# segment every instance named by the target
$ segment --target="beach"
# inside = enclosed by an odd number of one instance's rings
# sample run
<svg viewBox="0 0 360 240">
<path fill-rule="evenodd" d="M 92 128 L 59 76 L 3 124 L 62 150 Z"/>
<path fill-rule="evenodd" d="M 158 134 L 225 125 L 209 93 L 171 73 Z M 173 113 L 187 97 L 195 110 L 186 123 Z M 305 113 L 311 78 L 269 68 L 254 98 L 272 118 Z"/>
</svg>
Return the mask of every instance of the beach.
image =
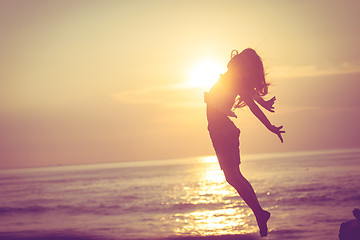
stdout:
<svg viewBox="0 0 360 240">
<path fill-rule="evenodd" d="M 94 235 L 89 235 L 85 233 L 79 233 L 73 232 L 75 233 L 61 232 L 52 232 L 44 233 L 40 234 L 35 232 L 26 232 L 22 233 L 18 233 L 14 235 L 12 233 L 6 234 L 0 234 L 1 239 L 12 240 L 50 240 L 48 239 L 57 240 L 106 240 L 125 239 L 120 237 L 118 238 L 109 238 L 104 236 Z M 154 238 L 150 239 L 163 240 L 252 240 L 261 239 L 253 234 L 242 234 L 240 235 L 231 235 L 209 236 L 190 236 L 176 237 Z M 143 238 L 138 240 L 145 240 L 149 238 Z"/>
<path fill-rule="evenodd" d="M 129 240 L 152 239 L 185 240 L 260 239 L 255 219 L 251 211 L 232 188 L 226 182 L 214 156 L 206 157 L 180 159 L 88 165 L 0 170 L 0 218 L 1 224 L 0 239 L 66 239 L 81 240 L 90 239 Z M 252 184 L 263 207 L 271 212 L 272 216 L 269 222 L 269 236 L 262 239 L 294 239 L 319 240 L 338 239 L 338 233 L 341 222 L 352 219 L 352 210 L 360 205 L 360 175 L 360 149 L 355 149 L 326 151 L 252 155 L 242 155 L 241 170 Z"/>
</svg>

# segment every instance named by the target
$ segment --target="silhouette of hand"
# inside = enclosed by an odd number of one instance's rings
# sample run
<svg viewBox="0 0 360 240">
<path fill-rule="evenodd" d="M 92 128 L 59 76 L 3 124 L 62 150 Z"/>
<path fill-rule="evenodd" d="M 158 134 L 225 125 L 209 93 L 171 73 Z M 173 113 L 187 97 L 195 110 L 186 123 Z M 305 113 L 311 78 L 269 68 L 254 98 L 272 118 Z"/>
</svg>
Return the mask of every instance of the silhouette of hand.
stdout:
<svg viewBox="0 0 360 240">
<path fill-rule="evenodd" d="M 281 143 L 283 143 L 283 139 L 281 134 L 286 132 L 280 129 L 284 128 L 282 127 L 284 126 L 277 127 L 273 125 L 272 126 L 270 130 L 272 132 L 278 135 L 279 139 L 280 139 Z"/>
<path fill-rule="evenodd" d="M 274 112 L 274 106 L 273 106 L 276 99 L 275 95 L 274 97 L 267 101 L 265 101 L 265 105 L 264 108 L 271 112 Z"/>
</svg>

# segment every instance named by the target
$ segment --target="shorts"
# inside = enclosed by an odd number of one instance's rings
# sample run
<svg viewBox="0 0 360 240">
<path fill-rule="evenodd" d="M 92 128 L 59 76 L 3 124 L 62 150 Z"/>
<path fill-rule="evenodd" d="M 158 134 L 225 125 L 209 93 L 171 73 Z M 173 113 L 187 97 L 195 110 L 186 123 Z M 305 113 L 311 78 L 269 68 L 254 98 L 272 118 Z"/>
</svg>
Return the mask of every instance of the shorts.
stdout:
<svg viewBox="0 0 360 240">
<path fill-rule="evenodd" d="M 241 163 L 240 158 L 240 148 L 239 150 L 240 143 L 239 141 L 240 131 L 234 124 L 230 119 L 226 118 L 226 120 L 222 121 L 209 123 L 208 128 L 211 140 L 218 159 L 219 164 L 221 169 L 224 170 L 224 169 L 237 167 Z"/>
</svg>

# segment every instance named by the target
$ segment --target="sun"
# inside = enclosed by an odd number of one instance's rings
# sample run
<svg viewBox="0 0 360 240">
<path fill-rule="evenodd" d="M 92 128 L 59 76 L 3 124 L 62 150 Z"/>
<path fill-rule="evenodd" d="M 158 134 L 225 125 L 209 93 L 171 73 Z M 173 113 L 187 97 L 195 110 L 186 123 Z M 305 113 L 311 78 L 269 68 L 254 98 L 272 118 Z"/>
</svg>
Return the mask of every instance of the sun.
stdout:
<svg viewBox="0 0 360 240">
<path fill-rule="evenodd" d="M 193 87 L 208 89 L 217 81 L 220 76 L 220 75 L 224 70 L 222 65 L 218 62 L 212 59 L 202 59 L 204 60 L 200 60 L 190 69 L 189 74 L 189 78 L 187 84 L 188 86 Z"/>
</svg>

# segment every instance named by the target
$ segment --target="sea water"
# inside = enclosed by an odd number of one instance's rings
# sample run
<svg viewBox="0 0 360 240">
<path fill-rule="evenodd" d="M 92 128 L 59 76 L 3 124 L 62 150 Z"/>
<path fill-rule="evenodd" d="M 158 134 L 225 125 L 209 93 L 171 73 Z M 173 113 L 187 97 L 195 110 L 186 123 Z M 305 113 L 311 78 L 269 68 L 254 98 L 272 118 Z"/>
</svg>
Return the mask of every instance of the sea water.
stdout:
<svg viewBox="0 0 360 240">
<path fill-rule="evenodd" d="M 57 236 L 71 233 L 90 239 L 157 239 L 171 237 L 204 236 L 225 236 L 235 234 L 242 236 L 249 234 L 255 238 L 259 235 L 255 218 L 251 211 L 233 188 L 227 184 L 215 157 L 202 157 L 185 159 L 74 166 L 65 166 L 41 168 L 0 170 L 0 239 L 20 239 L 25 236 Z M 272 214 L 269 224 L 269 235 L 267 239 L 290 239 L 325 240 L 338 239 L 339 225 L 344 221 L 353 219 L 352 210 L 360 207 L 360 149 L 349 150 L 253 155 L 242 155 L 241 170 L 252 184 L 262 206 Z"/>
</svg>

